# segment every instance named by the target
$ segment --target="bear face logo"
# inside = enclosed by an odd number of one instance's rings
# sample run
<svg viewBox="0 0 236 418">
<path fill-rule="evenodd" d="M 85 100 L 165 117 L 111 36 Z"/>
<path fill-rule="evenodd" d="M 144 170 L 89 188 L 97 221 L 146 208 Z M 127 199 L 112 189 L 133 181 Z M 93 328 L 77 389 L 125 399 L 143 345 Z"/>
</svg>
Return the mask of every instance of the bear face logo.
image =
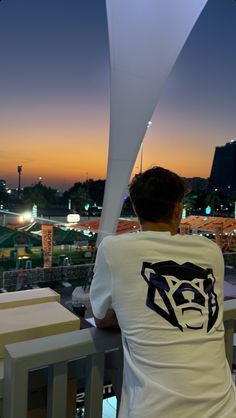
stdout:
<svg viewBox="0 0 236 418">
<path fill-rule="evenodd" d="M 204 329 L 209 333 L 218 318 L 219 307 L 216 294 L 214 290 L 215 280 L 212 269 L 204 269 L 192 263 L 185 263 L 181 265 L 173 261 L 155 263 L 143 262 L 141 274 L 148 285 L 148 289 L 146 301 L 146 305 L 166 320 L 175 327 L 177 327 L 182 331 L 187 328 L 195 330 Z"/>
</svg>

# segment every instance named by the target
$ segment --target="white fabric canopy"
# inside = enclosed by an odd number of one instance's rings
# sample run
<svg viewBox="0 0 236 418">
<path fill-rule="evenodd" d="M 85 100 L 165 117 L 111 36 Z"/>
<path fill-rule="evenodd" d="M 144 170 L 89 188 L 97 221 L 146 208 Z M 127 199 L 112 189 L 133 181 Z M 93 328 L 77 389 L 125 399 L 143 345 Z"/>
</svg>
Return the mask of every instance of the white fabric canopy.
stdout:
<svg viewBox="0 0 236 418">
<path fill-rule="evenodd" d="M 151 117 L 160 96 L 163 85 L 173 66 L 191 30 L 205 5 L 208 0 L 106 0 L 110 49 L 111 80 L 110 89 L 110 137 L 107 176 L 98 243 L 104 236 L 115 232 L 123 201 L 123 197 L 141 144 L 147 128 L 147 124 Z"/>
</svg>

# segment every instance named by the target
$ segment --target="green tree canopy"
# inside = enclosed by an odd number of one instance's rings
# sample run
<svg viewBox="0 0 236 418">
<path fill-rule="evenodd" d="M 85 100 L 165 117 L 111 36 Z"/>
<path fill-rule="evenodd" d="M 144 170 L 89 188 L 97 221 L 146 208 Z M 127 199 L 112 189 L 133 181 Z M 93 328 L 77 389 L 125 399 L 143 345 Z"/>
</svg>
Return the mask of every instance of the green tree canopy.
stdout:
<svg viewBox="0 0 236 418">
<path fill-rule="evenodd" d="M 64 192 L 62 199 L 67 205 L 69 200 L 71 200 L 71 208 L 76 210 L 80 213 L 85 210 L 85 205 L 88 204 L 91 206 L 97 205 L 101 207 L 103 200 L 105 184 L 105 180 L 96 180 L 90 179 L 84 182 L 78 182 L 73 185 L 70 189 Z"/>
<path fill-rule="evenodd" d="M 206 196 L 205 203 L 211 206 L 212 210 L 212 215 L 215 216 L 216 210 L 220 205 L 221 203 L 221 199 L 217 191 L 215 190 L 213 190 Z"/>
<path fill-rule="evenodd" d="M 3 205 L 8 202 L 9 198 L 9 196 L 7 192 L 6 188 L 2 180 L 0 183 L 0 205 Z"/>
<path fill-rule="evenodd" d="M 29 208 L 32 208 L 33 204 L 36 204 L 38 207 L 43 208 L 48 208 L 55 204 L 56 204 L 57 200 L 57 190 L 46 186 L 40 181 L 35 184 L 29 187 L 26 187 L 23 189 L 22 198 L 26 204 Z"/>
</svg>

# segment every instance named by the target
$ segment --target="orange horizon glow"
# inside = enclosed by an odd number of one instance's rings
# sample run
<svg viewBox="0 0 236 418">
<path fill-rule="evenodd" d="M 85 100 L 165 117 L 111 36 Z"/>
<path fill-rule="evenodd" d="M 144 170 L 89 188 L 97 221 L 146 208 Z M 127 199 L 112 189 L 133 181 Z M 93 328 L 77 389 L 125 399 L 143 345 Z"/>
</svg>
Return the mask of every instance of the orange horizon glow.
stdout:
<svg viewBox="0 0 236 418">
<path fill-rule="evenodd" d="M 109 113 L 107 105 L 99 109 L 94 105 L 89 107 L 89 111 L 71 108 L 71 113 L 68 108 L 65 113 L 62 107 L 54 106 L 54 110 L 51 114 L 51 108 L 39 109 L 24 109 L 22 113 L 18 110 L 17 117 L 14 121 L 14 125 L 3 124 L 2 131 L 0 161 L 1 171 L 0 178 L 5 179 L 9 187 L 17 187 L 18 181 L 17 165 L 22 165 L 22 187 L 29 186 L 37 182 L 39 177 L 42 177 L 43 184 L 62 190 L 72 187 L 75 182 L 84 181 L 88 178 L 97 179 L 105 179 L 106 175 L 108 151 L 109 123 L 108 119 Z M 219 133 L 196 129 L 196 124 L 189 120 L 184 122 L 181 127 L 172 117 L 172 125 L 159 111 L 154 114 L 152 127 L 147 131 L 143 148 L 143 171 L 155 165 L 166 167 L 184 177 L 209 177 L 215 146 L 224 144 L 227 140 Z M 138 154 L 132 175 L 140 171 L 140 154 Z M 207 135 L 208 141 L 204 140 Z M 25 124 L 28 118 L 29 123 Z"/>
<path fill-rule="evenodd" d="M 1 162 L 1 178 L 4 178 L 11 187 L 17 186 L 18 180 L 17 165 L 23 165 L 22 176 L 22 186 L 25 187 L 37 182 L 39 177 L 42 177 L 43 184 L 65 190 L 73 186 L 74 182 L 83 181 L 89 178 L 96 179 L 105 179 L 106 175 L 108 148 L 108 141 L 102 134 L 90 135 L 85 139 L 78 136 L 63 138 L 63 133 L 59 133 L 54 137 L 45 135 L 43 140 L 36 136 L 33 140 L 41 146 L 29 146 L 29 138 L 24 139 L 26 145 L 7 150 L 7 144 L 5 147 L 4 158 Z M 166 167 L 184 177 L 209 177 L 211 167 L 212 149 L 205 151 L 204 159 L 202 149 L 187 152 L 176 144 L 172 143 L 172 153 L 169 152 L 169 145 L 165 143 L 165 139 L 156 141 L 154 150 L 153 137 L 151 143 L 144 144 L 143 155 L 143 170 L 147 169 L 155 165 Z M 140 154 L 138 154 L 137 159 L 134 165 L 132 176 L 140 171 Z"/>
</svg>

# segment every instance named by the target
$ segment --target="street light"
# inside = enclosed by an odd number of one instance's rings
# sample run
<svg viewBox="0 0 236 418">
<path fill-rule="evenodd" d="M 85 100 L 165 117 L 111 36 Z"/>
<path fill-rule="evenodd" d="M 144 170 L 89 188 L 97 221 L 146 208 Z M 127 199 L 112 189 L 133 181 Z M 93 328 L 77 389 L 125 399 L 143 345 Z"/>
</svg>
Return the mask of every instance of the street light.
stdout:
<svg viewBox="0 0 236 418">
<path fill-rule="evenodd" d="M 142 174 L 143 168 L 143 140 L 140 148 L 140 174 Z M 147 124 L 147 130 L 151 127 L 152 123 L 151 119 Z"/>
<path fill-rule="evenodd" d="M 18 195 L 20 198 L 21 190 L 21 177 L 22 169 L 22 165 L 18 165 L 17 167 L 18 177 Z"/>
</svg>

